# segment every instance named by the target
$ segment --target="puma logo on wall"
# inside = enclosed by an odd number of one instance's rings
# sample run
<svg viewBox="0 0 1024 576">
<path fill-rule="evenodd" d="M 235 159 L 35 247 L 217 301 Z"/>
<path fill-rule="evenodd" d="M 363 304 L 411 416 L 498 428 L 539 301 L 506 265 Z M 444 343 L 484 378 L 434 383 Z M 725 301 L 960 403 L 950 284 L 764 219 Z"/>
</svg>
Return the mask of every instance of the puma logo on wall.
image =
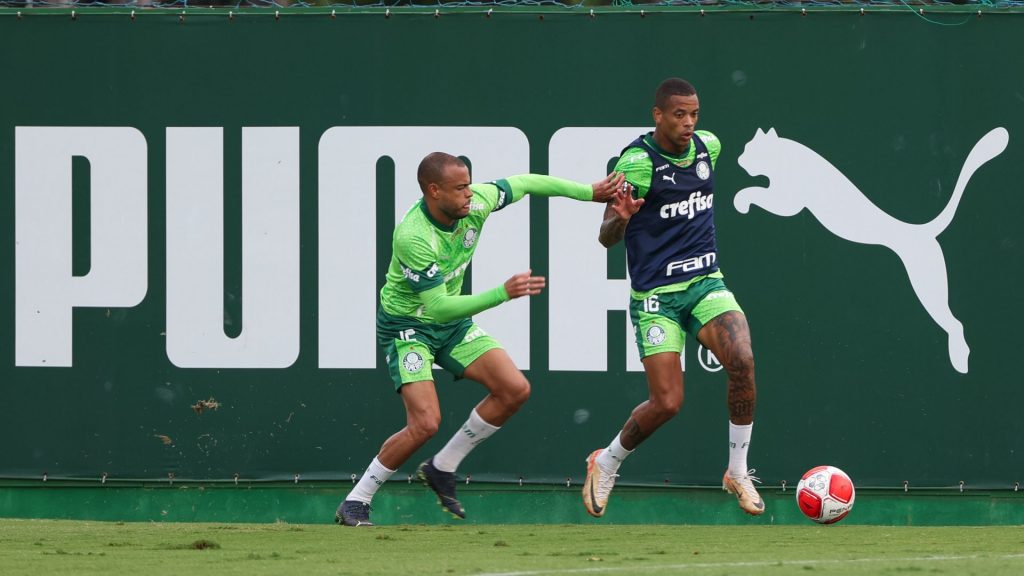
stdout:
<svg viewBox="0 0 1024 576">
<path fill-rule="evenodd" d="M 772 181 L 768 187 L 748 187 L 739 191 L 733 199 L 736 209 L 745 215 L 753 204 L 779 216 L 793 216 L 805 208 L 828 230 L 839 237 L 852 242 L 886 246 L 898 255 L 907 271 L 912 287 L 927 312 L 948 335 L 948 350 L 952 365 L 959 373 L 967 373 L 969 350 L 961 323 L 949 310 L 947 274 L 943 252 L 936 238 L 950 224 L 970 177 L 984 164 L 1004 151 L 1008 143 L 1008 131 L 999 126 L 982 137 L 967 156 L 948 204 L 932 221 L 924 224 L 908 224 L 892 217 L 870 202 L 861 191 L 836 168 L 814 151 L 795 141 L 779 137 L 773 127 L 766 133 L 758 130 L 738 158 L 738 163 L 752 176 L 767 176 Z"/>
</svg>

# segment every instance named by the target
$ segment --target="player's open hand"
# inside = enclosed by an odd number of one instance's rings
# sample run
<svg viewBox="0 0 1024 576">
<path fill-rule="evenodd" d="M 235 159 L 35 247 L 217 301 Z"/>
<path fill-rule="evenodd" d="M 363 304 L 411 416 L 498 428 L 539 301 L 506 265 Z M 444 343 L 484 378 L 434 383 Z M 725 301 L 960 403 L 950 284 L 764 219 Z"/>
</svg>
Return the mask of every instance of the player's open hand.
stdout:
<svg viewBox="0 0 1024 576">
<path fill-rule="evenodd" d="M 605 203 L 613 199 L 616 193 L 623 185 L 627 185 L 624 174 L 613 172 L 601 180 L 592 185 L 594 202 Z"/>
<path fill-rule="evenodd" d="M 546 285 L 546 281 L 545 277 L 532 275 L 532 270 L 526 270 L 528 271 L 516 274 L 506 281 L 504 286 L 510 298 L 513 299 L 523 296 L 530 296 L 539 294 Z"/>
<path fill-rule="evenodd" d="M 627 182 L 623 182 L 608 203 L 611 208 L 620 219 L 628 221 L 640 208 L 644 204 L 645 200 L 641 198 L 633 198 L 633 186 Z"/>
</svg>

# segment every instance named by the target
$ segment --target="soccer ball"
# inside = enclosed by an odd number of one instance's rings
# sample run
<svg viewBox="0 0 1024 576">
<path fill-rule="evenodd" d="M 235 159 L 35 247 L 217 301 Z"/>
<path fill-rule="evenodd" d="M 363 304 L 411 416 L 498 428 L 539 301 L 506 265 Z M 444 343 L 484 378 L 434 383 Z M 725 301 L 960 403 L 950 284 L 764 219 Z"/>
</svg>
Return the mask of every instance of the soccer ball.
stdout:
<svg viewBox="0 0 1024 576">
<path fill-rule="evenodd" d="M 849 476 L 841 470 L 832 466 L 818 466 L 806 472 L 798 483 L 796 495 L 797 504 L 802 513 L 812 520 L 822 524 L 832 524 L 844 518 L 852 508 L 855 500 L 855 491 L 853 483 Z"/>
</svg>

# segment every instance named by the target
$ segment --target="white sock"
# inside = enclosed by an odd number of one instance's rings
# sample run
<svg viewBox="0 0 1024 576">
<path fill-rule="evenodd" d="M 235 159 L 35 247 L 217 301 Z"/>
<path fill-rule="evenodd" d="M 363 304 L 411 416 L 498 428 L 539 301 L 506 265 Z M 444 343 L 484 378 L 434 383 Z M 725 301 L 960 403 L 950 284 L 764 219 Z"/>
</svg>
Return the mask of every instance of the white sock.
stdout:
<svg viewBox="0 0 1024 576">
<path fill-rule="evenodd" d="M 454 472 L 463 459 L 467 456 L 472 449 L 489 437 L 500 428 L 492 425 L 483 420 L 474 408 L 468 419 L 443 448 L 433 458 L 433 466 L 437 469 L 444 472 Z"/>
<path fill-rule="evenodd" d="M 621 464 L 633 451 L 625 449 L 620 442 L 621 432 L 612 441 L 609 446 L 598 455 L 596 461 L 603 469 L 613 473 L 617 471 Z"/>
<path fill-rule="evenodd" d="M 395 471 L 387 468 L 381 464 L 376 456 L 350 493 L 346 496 L 345 501 L 352 500 L 363 502 L 369 504 L 376 492 L 384 482 L 388 480 Z"/>
<path fill-rule="evenodd" d="M 752 423 L 747 425 L 736 425 L 729 421 L 729 475 L 735 477 L 746 475 L 749 469 L 747 463 L 747 454 L 752 432 Z"/>
</svg>

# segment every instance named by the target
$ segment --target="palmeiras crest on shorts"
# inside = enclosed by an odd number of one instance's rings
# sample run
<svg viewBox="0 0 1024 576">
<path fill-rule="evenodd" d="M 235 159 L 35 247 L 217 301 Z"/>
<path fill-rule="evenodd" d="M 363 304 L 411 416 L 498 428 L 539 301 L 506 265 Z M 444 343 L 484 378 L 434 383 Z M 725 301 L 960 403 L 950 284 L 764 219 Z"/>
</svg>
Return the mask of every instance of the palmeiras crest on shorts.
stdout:
<svg viewBox="0 0 1024 576">
<path fill-rule="evenodd" d="M 416 352 L 410 350 L 402 359 L 403 366 L 407 372 L 416 372 L 423 368 L 424 360 L 422 356 Z"/>
<path fill-rule="evenodd" d="M 652 345 L 658 345 L 664 342 L 666 338 L 666 332 L 661 326 L 650 326 L 646 332 L 645 337 L 648 343 Z"/>
<path fill-rule="evenodd" d="M 696 172 L 697 176 L 703 180 L 707 180 L 710 176 L 710 168 L 707 162 L 701 160 L 696 166 Z"/>
<path fill-rule="evenodd" d="M 478 233 L 477 229 L 473 228 L 469 228 L 466 232 L 463 241 L 463 245 L 466 249 L 472 247 L 476 240 Z"/>
</svg>

